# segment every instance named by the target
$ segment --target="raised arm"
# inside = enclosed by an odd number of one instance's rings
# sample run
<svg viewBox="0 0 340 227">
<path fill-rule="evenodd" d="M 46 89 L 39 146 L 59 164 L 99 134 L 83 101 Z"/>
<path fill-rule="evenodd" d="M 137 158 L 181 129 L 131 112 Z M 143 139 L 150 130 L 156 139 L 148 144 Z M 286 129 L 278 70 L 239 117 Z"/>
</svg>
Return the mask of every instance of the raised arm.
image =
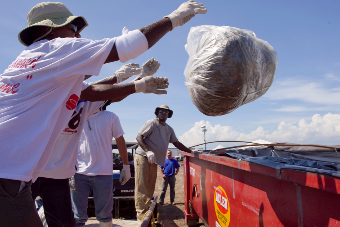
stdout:
<svg viewBox="0 0 340 227">
<path fill-rule="evenodd" d="M 169 83 L 167 77 L 146 76 L 140 80 L 121 85 L 101 84 L 97 84 L 91 85 L 81 92 L 80 99 L 84 99 L 90 101 L 114 100 L 117 98 L 125 97 L 132 94 L 141 92 L 145 93 L 164 94 L 168 93 L 164 89 L 168 87 Z"/>
<path fill-rule="evenodd" d="M 105 78 L 101 80 L 93 82 L 90 82 L 91 85 L 96 84 L 117 84 L 122 82 L 134 75 L 137 75 L 142 73 L 142 68 L 139 67 L 139 64 L 135 63 L 130 63 L 124 65 L 112 75 Z M 88 78 L 92 76 L 85 76 L 84 81 L 86 77 Z"/>
<path fill-rule="evenodd" d="M 158 42 L 162 37 L 177 26 L 181 26 L 189 21 L 193 17 L 197 14 L 204 14 L 207 12 L 206 7 L 202 4 L 195 2 L 197 1 L 190 0 L 180 5 L 178 9 L 174 11 L 170 14 L 166 16 L 162 19 L 156 22 L 144 27 L 139 29 L 145 37 L 147 42 L 147 49 L 151 48 L 154 44 Z M 116 45 L 114 45 L 105 63 L 111 62 L 119 60 L 118 53 Z"/>
<path fill-rule="evenodd" d="M 166 94 L 166 90 L 158 90 L 167 88 L 168 84 L 167 78 L 151 77 L 152 75 L 156 73 L 160 65 L 158 61 L 153 58 L 151 58 L 143 64 L 142 68 L 139 67 L 139 64 L 131 63 L 124 65 L 112 75 L 101 80 L 94 82 L 90 82 L 90 86 L 86 89 L 82 91 L 81 95 L 81 99 L 85 99 L 91 101 L 97 101 L 108 100 L 102 98 L 108 98 L 113 102 L 118 102 L 124 99 L 128 96 L 133 93 L 139 92 L 161 94 Z M 120 83 L 126 80 L 132 76 L 139 74 L 130 84 L 117 85 L 113 86 L 113 84 Z M 135 89 L 132 88 L 134 84 Z M 146 77 L 148 78 L 141 80 Z M 107 85 L 109 86 L 102 86 Z"/>
<path fill-rule="evenodd" d="M 136 92 L 134 83 L 127 83 L 129 84 L 119 85 L 103 84 L 99 84 L 91 85 L 81 92 L 81 94 L 80 99 L 84 99 L 90 101 L 96 101 L 111 100 L 115 98 L 115 97 L 126 96 L 130 95 Z"/>
</svg>

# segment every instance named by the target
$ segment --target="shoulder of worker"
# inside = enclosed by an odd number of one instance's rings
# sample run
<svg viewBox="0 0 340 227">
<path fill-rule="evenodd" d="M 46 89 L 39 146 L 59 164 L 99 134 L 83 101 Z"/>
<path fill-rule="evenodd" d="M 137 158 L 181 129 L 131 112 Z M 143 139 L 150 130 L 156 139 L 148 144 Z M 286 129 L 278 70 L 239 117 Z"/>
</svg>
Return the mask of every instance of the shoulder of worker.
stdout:
<svg viewBox="0 0 340 227">
<path fill-rule="evenodd" d="M 172 133 L 174 133 L 174 129 L 168 124 L 167 125 L 167 122 L 165 126 L 169 128 L 167 129 L 170 129 Z"/>
<path fill-rule="evenodd" d="M 173 158 L 172 158 L 171 157 L 171 161 L 177 163 L 179 162 L 175 159 Z"/>
<path fill-rule="evenodd" d="M 155 118 L 150 120 L 149 120 L 145 122 L 145 125 L 159 125 L 159 122 L 157 118 Z"/>
<path fill-rule="evenodd" d="M 110 111 L 104 110 L 105 111 L 100 111 L 102 112 L 107 116 L 114 117 L 118 117 L 116 114 Z"/>
<path fill-rule="evenodd" d="M 100 40 L 94 40 L 83 38 L 57 38 L 50 40 L 45 39 L 34 43 L 27 48 L 26 50 L 30 49 L 43 48 L 49 48 L 49 52 L 56 51 L 60 52 L 61 51 L 67 51 L 69 52 L 75 49 L 79 50 L 87 46 L 90 48 L 96 45 L 96 43 L 101 43 L 103 44 L 109 42 L 110 40 L 111 39 L 107 38 Z"/>
</svg>

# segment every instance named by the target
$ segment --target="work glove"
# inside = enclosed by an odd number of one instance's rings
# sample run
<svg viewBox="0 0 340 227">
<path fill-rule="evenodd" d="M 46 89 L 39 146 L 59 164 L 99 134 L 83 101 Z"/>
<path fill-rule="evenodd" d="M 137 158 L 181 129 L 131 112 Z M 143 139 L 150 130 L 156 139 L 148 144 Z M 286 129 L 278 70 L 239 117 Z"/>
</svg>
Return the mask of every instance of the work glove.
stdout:
<svg viewBox="0 0 340 227">
<path fill-rule="evenodd" d="M 131 178 L 130 165 L 127 165 L 123 164 L 123 168 L 120 173 L 120 177 L 119 181 L 121 184 L 122 185 L 123 185 Z"/>
<path fill-rule="evenodd" d="M 135 89 L 136 93 L 142 92 L 145 93 L 164 94 L 168 94 L 166 90 L 158 90 L 168 88 L 169 83 L 168 82 L 168 78 L 164 77 L 148 76 L 145 77 L 137 81 L 133 81 L 135 85 Z"/>
<path fill-rule="evenodd" d="M 118 70 L 112 76 L 117 78 L 117 83 L 120 83 L 124 81 L 134 75 L 140 74 L 142 72 L 142 68 L 139 67 L 139 64 L 134 63 L 130 63 L 125 65 L 124 65 Z"/>
<path fill-rule="evenodd" d="M 132 81 L 138 80 L 146 76 L 151 76 L 156 73 L 159 68 L 160 64 L 158 61 L 153 58 L 152 58 L 145 62 L 142 67 L 142 72 Z"/>
<path fill-rule="evenodd" d="M 181 26 L 186 23 L 193 17 L 197 14 L 204 14 L 208 11 L 204 5 L 192 0 L 191 0 L 181 4 L 178 9 L 174 11 L 170 14 L 164 17 L 166 17 L 170 19 L 172 23 L 172 29 L 173 29 L 178 26 Z"/>
<path fill-rule="evenodd" d="M 147 151 L 146 153 L 149 163 L 152 164 L 156 163 L 156 158 L 154 152 L 150 151 Z"/>
</svg>

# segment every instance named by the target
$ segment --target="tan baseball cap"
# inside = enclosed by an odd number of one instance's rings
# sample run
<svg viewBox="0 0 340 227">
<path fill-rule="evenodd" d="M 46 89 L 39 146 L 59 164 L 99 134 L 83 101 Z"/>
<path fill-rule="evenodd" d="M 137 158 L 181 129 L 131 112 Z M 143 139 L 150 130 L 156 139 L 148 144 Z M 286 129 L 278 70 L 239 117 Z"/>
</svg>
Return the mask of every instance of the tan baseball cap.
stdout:
<svg viewBox="0 0 340 227">
<path fill-rule="evenodd" d="M 33 7 L 30 11 L 27 16 L 27 21 L 28 27 L 27 27 L 19 32 L 18 37 L 19 40 L 23 45 L 28 46 L 49 34 L 53 30 L 51 29 L 46 33 L 42 35 L 37 35 L 37 29 L 42 26 L 53 28 L 60 27 L 64 26 L 71 23 L 77 26 L 77 31 L 81 32 L 88 24 L 84 17 L 80 16 L 74 16 L 63 3 L 57 2 L 42 2 Z"/>
</svg>

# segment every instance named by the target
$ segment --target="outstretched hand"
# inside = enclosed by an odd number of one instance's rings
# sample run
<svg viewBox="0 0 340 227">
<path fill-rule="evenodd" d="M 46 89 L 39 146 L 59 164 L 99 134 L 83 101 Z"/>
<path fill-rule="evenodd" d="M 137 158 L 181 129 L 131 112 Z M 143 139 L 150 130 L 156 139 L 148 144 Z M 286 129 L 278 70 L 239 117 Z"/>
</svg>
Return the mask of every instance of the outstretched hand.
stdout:
<svg viewBox="0 0 340 227">
<path fill-rule="evenodd" d="M 168 88 L 169 84 L 168 82 L 168 78 L 164 77 L 148 76 L 147 76 L 138 81 L 134 81 L 135 85 L 136 93 L 141 92 L 146 93 L 163 94 L 167 94 L 167 92 L 166 90 L 162 90 Z"/>
<path fill-rule="evenodd" d="M 153 58 L 151 58 L 151 59 L 144 63 L 142 67 L 142 73 L 139 75 L 143 77 L 142 78 L 146 76 L 151 76 L 156 73 L 159 68 L 160 64 L 158 61 Z"/>
<path fill-rule="evenodd" d="M 181 4 L 177 10 L 173 11 L 170 15 L 164 17 L 166 17 L 170 19 L 172 23 L 172 29 L 178 26 L 181 26 L 186 23 L 193 17 L 197 14 L 205 14 L 207 11 L 206 7 L 202 4 L 192 0 L 191 0 Z"/>
<path fill-rule="evenodd" d="M 153 58 L 152 58 L 145 62 L 142 67 L 142 72 L 132 81 L 138 80 L 146 76 L 151 76 L 155 74 L 159 68 L 160 64 L 158 61 Z"/>
<path fill-rule="evenodd" d="M 139 64 L 133 63 L 128 63 L 130 64 L 123 65 L 120 69 L 115 72 L 113 76 L 115 76 L 117 79 L 117 83 L 120 83 L 124 81 L 134 75 L 140 74 L 142 72 L 142 68 L 139 67 Z"/>
</svg>

